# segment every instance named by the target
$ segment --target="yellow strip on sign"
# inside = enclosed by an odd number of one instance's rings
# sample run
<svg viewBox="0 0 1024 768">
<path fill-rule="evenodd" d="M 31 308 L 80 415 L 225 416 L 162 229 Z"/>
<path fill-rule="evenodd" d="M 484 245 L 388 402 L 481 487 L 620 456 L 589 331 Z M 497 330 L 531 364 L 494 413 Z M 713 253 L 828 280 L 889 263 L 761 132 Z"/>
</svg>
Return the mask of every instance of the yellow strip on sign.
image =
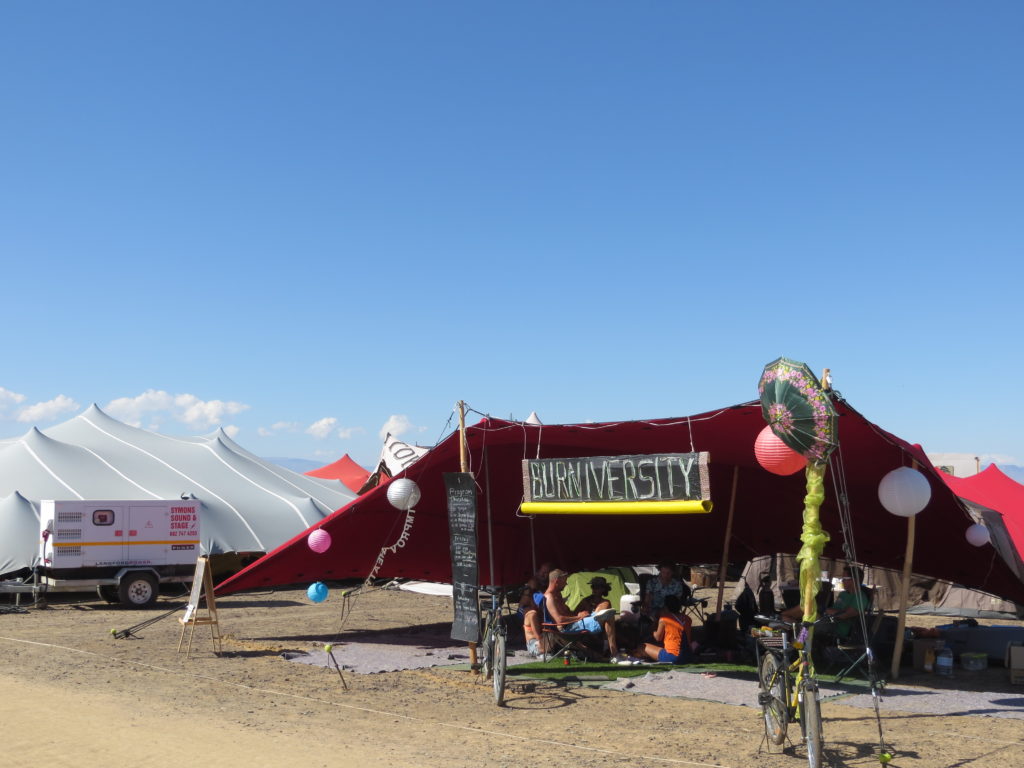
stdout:
<svg viewBox="0 0 1024 768">
<path fill-rule="evenodd" d="M 155 541 L 144 540 L 140 541 L 123 541 L 101 542 L 53 542 L 54 548 L 67 547 L 96 546 L 113 546 L 136 545 L 153 545 L 200 544 L 199 540 L 185 540 Z"/>
<path fill-rule="evenodd" d="M 712 512 L 713 503 L 709 500 L 672 500 L 668 501 L 613 501 L 591 502 L 522 502 L 521 511 L 525 514 L 568 514 L 591 515 L 656 515 L 679 514 L 702 514 Z"/>
</svg>

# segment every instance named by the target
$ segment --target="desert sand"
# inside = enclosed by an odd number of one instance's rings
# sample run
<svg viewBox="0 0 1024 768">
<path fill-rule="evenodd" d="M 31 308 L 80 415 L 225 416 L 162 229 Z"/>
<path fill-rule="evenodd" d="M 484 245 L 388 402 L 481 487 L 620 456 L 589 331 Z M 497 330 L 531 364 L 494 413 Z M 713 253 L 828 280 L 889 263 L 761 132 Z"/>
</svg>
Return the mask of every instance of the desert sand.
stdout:
<svg viewBox="0 0 1024 768">
<path fill-rule="evenodd" d="M 506 766 L 511 765 L 793 767 L 807 764 L 799 748 L 769 755 L 761 745 L 762 727 L 758 708 L 539 682 L 533 690 L 513 689 L 504 708 L 494 706 L 489 689 L 471 673 L 441 667 L 374 674 L 345 673 L 347 691 L 333 670 L 284 661 L 281 653 L 310 651 L 335 642 L 339 651 L 368 632 L 450 621 L 450 601 L 445 598 L 382 590 L 357 598 L 343 624 L 340 598 L 313 606 L 298 590 L 226 597 L 218 602 L 225 653 L 217 657 L 201 627 L 190 659 L 176 650 L 180 629 L 174 615 L 122 640 L 110 634 L 168 610 L 163 601 L 151 611 L 126 611 L 83 596 L 24 614 L 0 614 L 0 720 L 4 725 L 0 767 L 205 764 L 227 766 Z M 883 729 L 900 766 L 1024 765 L 1024 721 L 965 714 L 906 713 L 883 701 Z M 825 702 L 826 758 L 835 766 L 877 766 L 877 730 L 872 710 Z M 1007 702 L 1024 702 L 1024 687 L 1002 683 L 1006 670 L 990 670 L 988 687 L 1004 685 Z"/>
</svg>

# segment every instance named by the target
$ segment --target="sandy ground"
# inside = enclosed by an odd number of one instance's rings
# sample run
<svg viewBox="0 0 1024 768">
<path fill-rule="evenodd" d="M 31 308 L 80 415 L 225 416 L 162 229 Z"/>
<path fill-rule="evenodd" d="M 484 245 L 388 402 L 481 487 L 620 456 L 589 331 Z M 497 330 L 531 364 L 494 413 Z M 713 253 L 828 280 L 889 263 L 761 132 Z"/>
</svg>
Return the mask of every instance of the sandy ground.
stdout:
<svg viewBox="0 0 1024 768">
<path fill-rule="evenodd" d="M 163 765 L 201 761 L 222 766 L 474 766 L 568 765 L 575 766 L 659 766 L 790 767 L 807 764 L 799 748 L 769 755 L 760 746 L 762 731 L 759 709 L 713 702 L 541 683 L 531 692 L 511 691 L 505 709 L 493 706 L 489 689 L 467 672 L 436 668 L 363 675 L 346 672 L 347 692 L 334 670 L 284 661 L 279 654 L 320 649 L 325 642 L 347 642 L 390 628 L 437 624 L 451 619 L 448 599 L 385 590 L 358 598 L 342 629 L 341 600 L 311 606 L 300 591 L 227 597 L 219 602 L 225 654 L 214 656 L 208 635 L 197 634 L 196 649 L 188 660 L 176 651 L 180 628 L 172 617 L 139 632 L 139 637 L 117 640 L 109 632 L 158 615 L 160 611 L 130 612 L 98 602 L 57 604 L 46 610 L 0 615 L 0 722 L 4 723 L 0 768 L 45 764 L 51 766 Z M 897 753 L 896 766 L 1024 765 L 1024 724 L 1020 719 L 899 711 L 887 700 L 883 705 L 883 731 Z M 826 758 L 835 766 L 877 766 L 877 731 L 872 710 L 825 702 Z M 931 677 L 900 682 L 1005 690 L 1007 699 L 1024 696 L 1024 687 L 1004 684 L 1005 670 L 991 670 L 989 676 L 939 681 Z"/>
</svg>

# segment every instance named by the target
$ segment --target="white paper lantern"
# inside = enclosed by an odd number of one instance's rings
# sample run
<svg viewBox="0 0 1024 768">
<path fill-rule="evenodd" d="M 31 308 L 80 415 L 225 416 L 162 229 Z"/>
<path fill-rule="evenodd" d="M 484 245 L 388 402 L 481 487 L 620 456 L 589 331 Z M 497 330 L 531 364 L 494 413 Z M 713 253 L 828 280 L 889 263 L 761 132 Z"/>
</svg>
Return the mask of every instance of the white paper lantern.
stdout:
<svg viewBox="0 0 1024 768">
<path fill-rule="evenodd" d="M 388 487 L 387 494 L 388 501 L 399 510 L 406 511 L 414 507 L 420 499 L 421 495 L 419 487 L 412 479 L 402 478 L 390 482 Z"/>
<path fill-rule="evenodd" d="M 881 504 L 889 512 L 900 517 L 911 517 L 917 514 L 927 506 L 931 496 L 931 488 L 926 477 L 917 470 L 907 467 L 901 467 L 886 474 L 879 484 L 878 493 Z"/>
<path fill-rule="evenodd" d="M 986 526 L 976 522 L 967 528 L 965 534 L 966 540 L 972 545 L 976 547 L 981 547 L 990 542 L 990 533 Z"/>
</svg>

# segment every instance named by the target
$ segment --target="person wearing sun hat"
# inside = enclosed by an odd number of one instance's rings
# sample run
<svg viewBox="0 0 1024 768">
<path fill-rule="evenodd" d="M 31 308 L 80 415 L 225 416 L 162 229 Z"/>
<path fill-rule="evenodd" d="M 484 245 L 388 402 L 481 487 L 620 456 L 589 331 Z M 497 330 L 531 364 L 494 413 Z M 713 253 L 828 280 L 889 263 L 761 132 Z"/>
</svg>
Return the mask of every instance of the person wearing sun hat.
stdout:
<svg viewBox="0 0 1024 768">
<path fill-rule="evenodd" d="M 574 610 L 578 613 L 585 610 L 590 614 L 596 611 L 606 609 L 612 607 L 608 596 L 612 589 L 612 587 L 605 577 L 598 575 L 592 578 L 588 583 L 592 590 L 590 595 L 583 598 L 576 606 Z"/>
<path fill-rule="evenodd" d="M 603 577 L 596 577 L 590 581 L 592 594 L 583 600 L 573 611 L 568 608 L 561 593 L 565 587 L 568 575 L 565 571 L 555 569 L 549 575 L 549 587 L 545 594 L 546 620 L 559 625 L 561 630 L 567 632 L 604 632 L 610 654 L 614 659 L 618 654 L 614 628 L 615 611 L 601 593 L 604 587 L 600 583 L 610 586 Z M 589 609 L 585 603 L 597 596 L 602 597 L 603 606 L 596 609 Z"/>
</svg>

